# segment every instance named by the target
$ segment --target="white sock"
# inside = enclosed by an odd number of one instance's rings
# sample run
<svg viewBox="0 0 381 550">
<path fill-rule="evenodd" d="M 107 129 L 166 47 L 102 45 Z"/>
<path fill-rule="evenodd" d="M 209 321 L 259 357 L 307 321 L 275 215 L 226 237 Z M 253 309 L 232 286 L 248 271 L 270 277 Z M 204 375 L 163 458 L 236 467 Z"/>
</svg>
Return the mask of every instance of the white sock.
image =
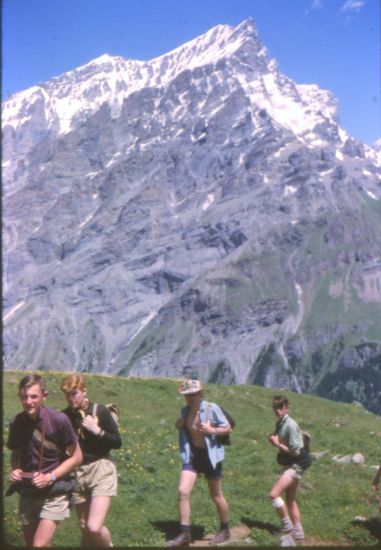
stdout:
<svg viewBox="0 0 381 550">
<path fill-rule="evenodd" d="M 290 516 L 287 516 L 281 519 L 281 527 L 283 532 L 289 532 L 293 529 L 293 525 L 289 517 Z"/>
</svg>

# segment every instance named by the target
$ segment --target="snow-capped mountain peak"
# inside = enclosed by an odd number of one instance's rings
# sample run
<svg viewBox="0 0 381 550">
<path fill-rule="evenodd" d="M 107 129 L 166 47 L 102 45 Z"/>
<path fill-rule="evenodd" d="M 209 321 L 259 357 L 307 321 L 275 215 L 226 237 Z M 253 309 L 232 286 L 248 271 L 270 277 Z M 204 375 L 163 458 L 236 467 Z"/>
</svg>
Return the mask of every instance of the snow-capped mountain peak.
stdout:
<svg viewBox="0 0 381 550">
<path fill-rule="evenodd" d="M 248 19 L 237 26 L 219 25 L 168 53 L 147 61 L 127 59 L 122 57 L 105 54 L 82 66 L 12 96 L 3 104 L 3 128 L 8 127 L 17 133 L 15 140 L 20 150 L 20 140 L 26 143 L 28 134 L 32 136 L 34 142 L 45 137 L 47 132 L 59 135 L 68 133 L 104 104 L 109 105 L 113 117 L 119 116 L 124 102 L 128 96 L 145 88 L 161 88 L 167 86 L 185 71 L 193 72 L 206 67 L 213 67 L 216 80 L 224 80 L 224 63 L 230 65 L 231 86 L 243 89 L 254 109 L 258 107 L 266 111 L 276 124 L 294 133 L 307 145 L 330 138 L 344 143 L 348 136 L 337 125 L 337 102 L 330 92 L 322 90 L 315 85 L 296 84 L 280 72 L 276 60 L 269 58 L 266 48 L 262 45 L 252 20 Z"/>
<path fill-rule="evenodd" d="M 3 126 L 10 125 L 15 130 L 27 124 L 32 112 L 39 108 L 43 125 L 60 134 L 66 133 L 72 129 L 76 122 L 95 111 L 105 102 L 110 104 L 114 115 L 118 114 L 125 97 L 145 87 L 164 86 L 185 70 L 191 70 L 201 66 L 216 63 L 223 58 L 231 56 L 240 48 L 249 42 L 256 49 L 259 56 L 266 56 L 266 51 L 258 39 L 253 22 L 249 19 L 235 28 L 225 25 L 218 25 L 202 35 L 168 53 L 148 61 L 133 60 L 105 54 L 80 67 L 14 95 L 4 102 L 3 111 Z M 25 116 L 20 118 L 19 112 L 24 112 Z"/>
<path fill-rule="evenodd" d="M 297 84 L 284 75 L 259 40 L 251 20 L 234 28 L 222 25 L 160 57 L 145 62 L 104 55 L 79 68 L 11 97 L 3 111 L 3 212 L 5 362 L 8 368 L 96 371 L 142 376 L 183 376 L 191 369 L 205 380 L 224 383 L 257 383 L 290 389 L 348 395 L 347 370 L 359 376 L 378 363 L 381 356 L 379 306 L 381 299 L 380 169 L 372 158 L 377 152 L 348 137 L 338 124 L 336 99 L 314 84 Z M 379 398 L 370 386 L 362 399 L 379 411 Z M 337 365 L 337 378 L 333 377 L 332 365 Z"/>
</svg>

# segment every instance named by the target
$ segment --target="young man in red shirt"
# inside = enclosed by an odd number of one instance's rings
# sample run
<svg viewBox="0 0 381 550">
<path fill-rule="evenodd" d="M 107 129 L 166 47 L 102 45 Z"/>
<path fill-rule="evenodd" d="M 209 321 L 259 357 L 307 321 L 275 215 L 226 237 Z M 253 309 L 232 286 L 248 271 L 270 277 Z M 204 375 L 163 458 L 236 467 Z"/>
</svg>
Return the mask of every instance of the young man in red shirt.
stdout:
<svg viewBox="0 0 381 550">
<path fill-rule="evenodd" d="M 47 547 L 51 545 L 59 522 L 69 517 L 69 495 L 65 492 L 51 496 L 49 492 L 56 481 L 64 479 L 82 462 L 82 454 L 77 437 L 67 417 L 62 413 L 50 408 L 45 407 L 43 403 L 48 394 L 42 377 L 35 374 L 25 376 L 20 382 L 18 395 L 24 411 L 11 418 L 8 441 L 8 447 L 11 451 L 11 468 L 10 479 L 15 489 L 20 493 L 19 508 L 19 515 L 26 545 L 33 547 Z M 25 486 L 25 481 L 29 486 Z"/>
</svg>

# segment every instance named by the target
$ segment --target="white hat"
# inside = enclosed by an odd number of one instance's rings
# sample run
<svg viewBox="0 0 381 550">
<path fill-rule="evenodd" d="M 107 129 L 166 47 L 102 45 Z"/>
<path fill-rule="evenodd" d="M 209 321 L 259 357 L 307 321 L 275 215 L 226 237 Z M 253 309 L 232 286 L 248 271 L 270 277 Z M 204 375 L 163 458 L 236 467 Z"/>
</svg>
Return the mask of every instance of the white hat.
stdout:
<svg viewBox="0 0 381 550">
<path fill-rule="evenodd" d="M 202 385 L 200 381 L 191 379 L 192 380 L 187 380 L 182 383 L 178 390 L 180 394 L 185 395 L 193 394 L 202 391 Z"/>
</svg>

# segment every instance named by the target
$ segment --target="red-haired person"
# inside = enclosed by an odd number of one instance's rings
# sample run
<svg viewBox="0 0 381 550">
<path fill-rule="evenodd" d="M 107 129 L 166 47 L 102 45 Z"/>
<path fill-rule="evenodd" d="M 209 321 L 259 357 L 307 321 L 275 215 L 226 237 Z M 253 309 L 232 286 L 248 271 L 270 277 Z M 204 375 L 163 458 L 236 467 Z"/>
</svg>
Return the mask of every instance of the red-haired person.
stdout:
<svg viewBox="0 0 381 550">
<path fill-rule="evenodd" d="M 61 386 L 69 406 L 63 411 L 70 420 L 78 436 L 80 445 L 83 455 L 83 463 L 75 472 L 77 484 L 77 488 L 73 495 L 73 501 L 76 508 L 82 535 L 81 546 L 90 546 L 106 547 L 113 546 L 109 529 L 104 525 L 111 503 L 111 498 L 117 495 L 117 474 L 115 465 L 110 456 L 111 449 L 117 449 L 121 447 L 121 438 L 118 427 L 107 407 L 100 404 L 95 408 L 95 404 L 89 400 L 84 378 L 77 374 L 71 374 L 64 379 Z"/>
</svg>

